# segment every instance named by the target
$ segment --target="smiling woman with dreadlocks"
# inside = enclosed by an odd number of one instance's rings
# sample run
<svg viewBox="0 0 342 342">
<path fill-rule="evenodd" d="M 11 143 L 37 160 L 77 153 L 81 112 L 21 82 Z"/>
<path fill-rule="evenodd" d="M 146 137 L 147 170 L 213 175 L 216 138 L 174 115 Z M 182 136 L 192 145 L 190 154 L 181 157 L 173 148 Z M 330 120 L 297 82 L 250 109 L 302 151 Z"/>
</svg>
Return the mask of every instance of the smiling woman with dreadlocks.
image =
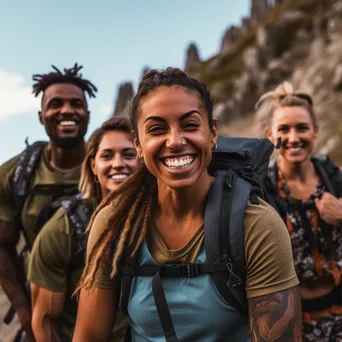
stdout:
<svg viewBox="0 0 342 342">
<path fill-rule="evenodd" d="M 263 95 L 257 104 L 268 117 L 267 137 L 274 143 L 280 138 L 282 142 L 279 151 L 280 156 L 278 160 L 271 163 L 269 170 L 270 175 L 284 200 L 289 204 L 286 215 L 286 223 L 292 242 L 294 263 L 297 275 L 300 281 L 299 289 L 302 299 L 303 321 L 303 341 L 310 342 L 329 342 L 342 341 L 342 304 L 341 291 L 342 255 L 342 174 L 338 167 L 326 156 L 312 154 L 314 143 L 318 135 L 318 126 L 311 96 L 302 92 L 295 92 L 290 83 L 284 82 L 274 90 Z"/>
<path fill-rule="evenodd" d="M 108 341 L 119 303 L 123 312 L 128 313 L 131 338 L 134 342 L 194 341 L 211 342 L 246 342 L 251 340 L 255 342 L 299 342 L 301 337 L 300 301 L 296 288 L 298 281 L 294 272 L 290 242 L 285 226 L 277 212 L 256 194 L 252 195 L 250 186 L 228 167 L 224 171 L 219 164 L 214 177 L 208 167 L 213 166 L 212 157 L 228 139 L 217 137 L 216 123 L 213 119 L 213 103 L 206 86 L 178 69 L 170 68 L 160 72 L 153 70 L 144 75 L 132 104 L 131 121 L 139 161 L 143 166 L 99 205 L 90 223 L 86 265 L 80 284 L 81 292 L 74 338 L 73 342 L 101 342 Z M 239 150 L 240 161 L 249 154 Z M 237 254 L 241 256 L 240 263 L 235 263 Z M 272 144 L 265 139 L 264 143 L 273 148 Z M 236 157 L 236 152 L 224 154 Z M 222 241 L 225 249 L 219 249 Z M 226 213 L 233 215 L 227 220 Z"/>
<path fill-rule="evenodd" d="M 76 191 L 80 176 L 80 170 L 85 151 L 84 137 L 87 130 L 89 119 L 89 112 L 85 92 L 90 98 L 95 97 L 96 87 L 89 81 L 83 78 L 79 72 L 83 67 L 76 64 L 72 68 L 61 71 L 54 67 L 52 72 L 40 75 L 34 75 L 33 94 L 37 96 L 42 93 L 41 108 L 39 119 L 49 138 L 49 142 L 37 142 L 31 145 L 22 153 L 3 164 L 0 169 L 0 283 L 18 315 L 21 324 L 25 331 L 29 341 L 34 341 L 31 328 L 30 298 L 24 290 L 25 275 L 22 265 L 17 259 L 15 249 L 20 233 L 23 232 L 27 250 L 31 249 L 35 238 L 40 229 L 53 213 L 53 208 L 57 200 Z M 6 324 L 10 323 L 12 314 L 6 316 Z"/>
</svg>

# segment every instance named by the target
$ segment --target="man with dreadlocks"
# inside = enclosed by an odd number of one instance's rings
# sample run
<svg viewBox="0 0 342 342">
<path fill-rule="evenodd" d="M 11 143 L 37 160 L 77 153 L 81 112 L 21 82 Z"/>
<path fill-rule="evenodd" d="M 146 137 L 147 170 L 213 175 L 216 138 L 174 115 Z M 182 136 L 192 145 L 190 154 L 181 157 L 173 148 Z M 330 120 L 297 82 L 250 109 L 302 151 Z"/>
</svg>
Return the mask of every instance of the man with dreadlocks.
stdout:
<svg viewBox="0 0 342 342">
<path fill-rule="evenodd" d="M 4 163 L 0 168 L 0 282 L 13 307 L 7 314 L 4 321 L 9 325 L 15 310 L 28 341 L 34 341 L 31 326 L 31 315 L 29 294 L 25 291 L 26 270 L 24 266 L 27 262 L 27 256 L 22 263 L 17 256 L 16 249 L 20 234 L 24 235 L 27 251 L 31 249 L 36 236 L 43 225 L 51 216 L 60 203 L 61 198 L 76 192 L 80 174 L 80 169 L 85 151 L 85 144 L 84 137 L 87 130 L 89 119 L 89 113 L 85 92 L 90 98 L 95 96 L 97 89 L 91 82 L 83 78 L 79 72 L 83 67 L 76 64 L 72 68 L 61 71 L 52 65 L 53 71 L 42 75 L 33 75 L 33 94 L 37 96 L 42 93 L 41 110 L 38 114 L 40 123 L 44 126 L 50 142 L 37 142 L 27 147 L 24 152 Z"/>
</svg>

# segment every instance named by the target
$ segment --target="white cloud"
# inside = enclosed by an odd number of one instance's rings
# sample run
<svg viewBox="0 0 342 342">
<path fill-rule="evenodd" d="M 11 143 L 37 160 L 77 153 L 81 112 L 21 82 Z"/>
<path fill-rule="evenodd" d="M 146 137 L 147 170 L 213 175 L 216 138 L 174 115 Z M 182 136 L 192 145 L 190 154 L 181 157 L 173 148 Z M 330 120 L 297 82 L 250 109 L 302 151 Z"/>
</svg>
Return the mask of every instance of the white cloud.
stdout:
<svg viewBox="0 0 342 342">
<path fill-rule="evenodd" d="M 10 72 L 0 68 L 0 120 L 6 119 L 13 116 L 18 115 L 27 114 L 31 114 L 39 109 L 39 103 L 40 99 L 35 97 L 32 93 L 32 89 L 31 85 L 26 84 L 23 76 L 19 74 Z"/>
<path fill-rule="evenodd" d="M 113 105 L 111 104 L 107 104 L 100 106 L 100 110 L 101 114 L 105 115 L 103 116 L 108 116 L 113 114 Z"/>
</svg>

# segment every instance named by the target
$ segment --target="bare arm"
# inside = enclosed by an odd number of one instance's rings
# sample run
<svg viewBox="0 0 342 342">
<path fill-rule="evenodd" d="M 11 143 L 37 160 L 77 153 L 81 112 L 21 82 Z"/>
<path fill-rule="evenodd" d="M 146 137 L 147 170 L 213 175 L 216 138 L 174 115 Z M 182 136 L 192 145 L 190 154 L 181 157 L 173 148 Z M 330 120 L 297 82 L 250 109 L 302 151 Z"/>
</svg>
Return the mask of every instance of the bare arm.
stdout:
<svg viewBox="0 0 342 342">
<path fill-rule="evenodd" d="M 268 295 L 253 298 L 248 300 L 249 308 L 249 314 L 251 334 L 253 342 L 268 342 L 272 341 L 283 342 L 297 342 L 302 341 L 302 335 L 301 302 L 299 292 L 297 286 L 289 289 Z"/>
<path fill-rule="evenodd" d="M 31 327 L 31 314 L 30 301 L 25 290 L 25 277 L 22 262 L 20 262 L 17 256 L 16 247 L 20 234 L 13 224 L 8 222 L 0 221 L 0 282 L 3 289 L 16 312 L 29 342 L 34 341 L 34 339 Z"/>
<path fill-rule="evenodd" d="M 53 292 L 38 286 L 38 285 L 31 283 L 32 307 L 32 329 L 37 342 L 57 342 L 61 341 L 58 319 L 63 310 L 65 298 L 65 294 L 61 292 Z"/>
<path fill-rule="evenodd" d="M 110 339 L 116 314 L 117 302 L 114 288 L 110 290 L 104 289 L 96 288 L 91 292 L 82 289 L 80 296 L 77 319 L 73 340 L 73 342 L 106 342 Z"/>
</svg>

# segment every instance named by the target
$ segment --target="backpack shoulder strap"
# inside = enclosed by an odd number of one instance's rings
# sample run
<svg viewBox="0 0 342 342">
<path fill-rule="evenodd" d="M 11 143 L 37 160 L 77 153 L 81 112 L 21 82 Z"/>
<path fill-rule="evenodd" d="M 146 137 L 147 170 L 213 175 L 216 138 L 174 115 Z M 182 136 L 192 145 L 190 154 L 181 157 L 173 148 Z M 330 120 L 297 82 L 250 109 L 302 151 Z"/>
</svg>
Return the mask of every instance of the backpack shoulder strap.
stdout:
<svg viewBox="0 0 342 342">
<path fill-rule="evenodd" d="M 268 167 L 268 177 L 271 181 L 275 187 L 278 187 L 277 183 L 278 177 L 278 170 L 277 161 L 275 160 L 271 160 Z"/>
<path fill-rule="evenodd" d="M 41 158 L 44 149 L 48 142 L 38 141 L 33 144 L 28 146 L 21 155 L 12 180 L 12 184 L 14 209 L 14 213 L 16 224 L 22 231 L 21 214 L 25 201 L 29 192 L 31 181 L 32 176 Z"/>
<path fill-rule="evenodd" d="M 89 202 L 82 198 L 82 194 L 78 192 L 78 194 L 62 200 L 61 205 L 64 209 L 68 217 L 71 222 L 74 229 L 74 233 L 76 244 L 74 249 L 74 253 L 71 264 L 70 269 L 76 269 L 80 267 L 84 264 L 84 260 L 86 244 L 86 240 L 85 231 L 93 211 L 92 205 Z"/>
<path fill-rule="evenodd" d="M 216 263 L 225 261 L 228 272 L 222 272 L 212 273 L 213 279 L 219 291 L 226 301 L 242 313 L 247 315 L 247 303 L 245 291 L 245 280 L 246 276 L 245 271 L 244 244 L 244 218 L 247 202 L 250 198 L 251 184 L 230 171 L 218 171 L 214 182 L 209 193 L 207 203 L 205 214 L 205 245 L 208 262 Z"/>
<path fill-rule="evenodd" d="M 336 197 L 342 197 L 342 172 L 338 166 L 332 162 L 328 156 L 320 154 L 312 155 L 311 159 L 315 167 L 325 186 L 328 192 L 332 194 Z"/>
</svg>

